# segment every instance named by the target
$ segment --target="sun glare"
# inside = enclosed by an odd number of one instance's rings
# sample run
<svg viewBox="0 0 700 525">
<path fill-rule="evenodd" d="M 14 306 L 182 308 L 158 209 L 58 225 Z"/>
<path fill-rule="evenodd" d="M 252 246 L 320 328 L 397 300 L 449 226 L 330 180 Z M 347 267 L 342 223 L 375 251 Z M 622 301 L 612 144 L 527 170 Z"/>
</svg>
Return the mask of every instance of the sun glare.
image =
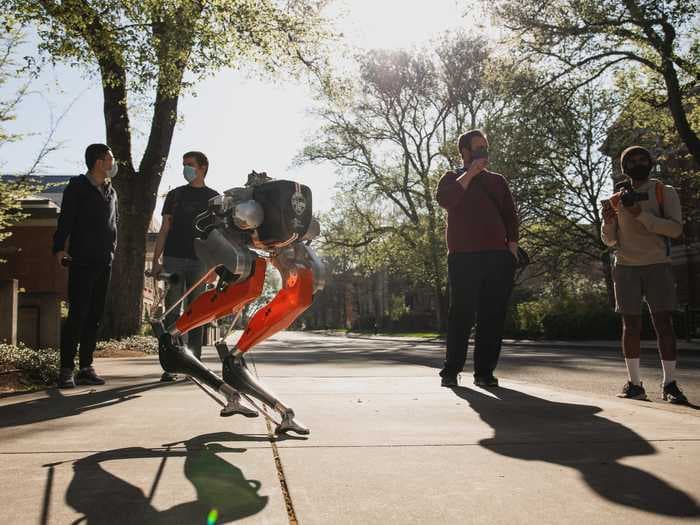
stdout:
<svg viewBox="0 0 700 525">
<path fill-rule="evenodd" d="M 364 49 L 382 48 L 387 49 L 408 48 L 421 45 L 440 34 L 450 30 L 465 27 L 466 22 L 464 17 L 468 7 L 468 2 L 455 0 L 407 1 L 397 0 L 339 0 L 330 6 L 329 14 L 337 19 L 337 26 L 343 34 L 343 40 L 352 46 Z"/>
</svg>

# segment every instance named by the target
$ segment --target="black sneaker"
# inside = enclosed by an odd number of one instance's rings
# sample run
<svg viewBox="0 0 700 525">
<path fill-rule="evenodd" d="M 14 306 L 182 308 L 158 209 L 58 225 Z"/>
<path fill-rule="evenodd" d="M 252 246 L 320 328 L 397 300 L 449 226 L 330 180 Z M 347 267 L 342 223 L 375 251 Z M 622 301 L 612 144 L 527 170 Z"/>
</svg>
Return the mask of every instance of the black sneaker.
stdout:
<svg viewBox="0 0 700 525">
<path fill-rule="evenodd" d="M 667 401 L 673 404 L 688 404 L 688 399 L 678 387 L 676 381 L 672 381 L 666 385 L 663 385 L 663 400 Z"/>
<path fill-rule="evenodd" d="M 73 374 L 73 370 L 68 368 L 60 368 L 59 375 L 57 380 L 58 388 L 64 389 L 69 388 L 75 388 L 75 382 Z"/>
<path fill-rule="evenodd" d="M 474 385 L 480 387 L 498 387 L 499 383 L 497 378 L 491 374 L 486 376 L 474 375 Z"/>
<path fill-rule="evenodd" d="M 101 385 L 105 384 L 105 380 L 96 374 L 95 369 L 91 366 L 89 367 L 81 368 L 76 375 L 76 383 L 80 385 Z"/>
<path fill-rule="evenodd" d="M 633 384 L 630 380 L 624 386 L 621 392 L 616 397 L 627 399 L 643 400 L 647 400 L 647 396 L 642 384 L 638 385 Z"/>
<path fill-rule="evenodd" d="M 444 387 L 457 387 L 458 385 L 458 376 L 454 375 L 454 376 L 449 375 L 451 376 L 443 376 L 441 380 L 441 386 Z"/>
<path fill-rule="evenodd" d="M 172 382 L 176 381 L 179 377 L 175 374 L 172 374 L 168 372 L 164 372 L 161 377 L 160 380 L 162 382 Z"/>
</svg>

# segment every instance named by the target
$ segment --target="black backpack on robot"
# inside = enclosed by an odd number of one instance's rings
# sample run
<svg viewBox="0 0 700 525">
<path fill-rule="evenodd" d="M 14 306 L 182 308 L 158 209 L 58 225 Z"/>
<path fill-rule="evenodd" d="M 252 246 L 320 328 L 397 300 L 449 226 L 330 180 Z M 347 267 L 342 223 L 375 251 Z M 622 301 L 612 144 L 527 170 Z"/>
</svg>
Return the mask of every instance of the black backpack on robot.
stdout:
<svg viewBox="0 0 700 525">
<path fill-rule="evenodd" d="M 309 187 L 292 181 L 284 180 L 272 180 L 255 186 L 253 192 L 254 200 L 261 205 L 264 211 L 264 220 L 262 224 L 257 230 L 259 240 L 265 244 L 280 247 L 288 245 L 301 238 L 308 230 L 312 217 L 312 194 Z"/>
</svg>

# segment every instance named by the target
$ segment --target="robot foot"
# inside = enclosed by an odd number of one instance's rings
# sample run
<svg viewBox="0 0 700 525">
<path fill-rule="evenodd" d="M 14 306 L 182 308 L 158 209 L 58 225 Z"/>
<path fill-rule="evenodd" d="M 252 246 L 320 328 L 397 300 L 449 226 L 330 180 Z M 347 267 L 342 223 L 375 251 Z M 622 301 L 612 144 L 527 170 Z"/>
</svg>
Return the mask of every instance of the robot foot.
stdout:
<svg viewBox="0 0 700 525">
<path fill-rule="evenodd" d="M 235 415 L 241 415 L 248 418 L 254 418 L 259 416 L 259 412 L 244 405 L 240 401 L 240 396 L 236 396 L 228 400 L 228 402 L 225 407 L 221 409 L 220 414 L 221 417 L 227 417 Z"/>
<path fill-rule="evenodd" d="M 294 432 L 300 435 L 306 435 L 310 433 L 309 429 L 295 419 L 294 411 L 286 406 L 253 375 L 246 365 L 243 357 L 229 354 L 223 361 L 223 378 L 227 385 L 240 393 L 260 401 L 280 414 L 282 421 L 276 425 L 275 434 Z"/>
<path fill-rule="evenodd" d="M 294 419 L 295 415 L 292 409 L 288 409 L 282 414 L 282 419 L 275 429 L 275 434 L 280 434 L 289 432 L 293 432 L 300 435 L 308 435 L 310 432 L 309 428 L 305 426 L 299 421 Z"/>
</svg>

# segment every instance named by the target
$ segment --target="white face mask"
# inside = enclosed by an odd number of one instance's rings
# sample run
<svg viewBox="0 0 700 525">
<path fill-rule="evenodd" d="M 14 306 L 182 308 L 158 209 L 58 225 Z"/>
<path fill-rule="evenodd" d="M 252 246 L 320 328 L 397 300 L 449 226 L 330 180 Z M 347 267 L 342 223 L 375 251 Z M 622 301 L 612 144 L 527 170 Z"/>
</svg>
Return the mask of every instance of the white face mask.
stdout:
<svg viewBox="0 0 700 525">
<path fill-rule="evenodd" d="M 195 169 L 192 166 L 186 165 L 183 168 L 183 175 L 185 179 L 188 183 L 190 183 L 197 177 L 197 173 Z"/>
<path fill-rule="evenodd" d="M 115 177 L 118 172 L 118 166 L 116 161 L 114 161 L 111 168 L 106 172 L 106 176 L 110 178 Z"/>
</svg>

